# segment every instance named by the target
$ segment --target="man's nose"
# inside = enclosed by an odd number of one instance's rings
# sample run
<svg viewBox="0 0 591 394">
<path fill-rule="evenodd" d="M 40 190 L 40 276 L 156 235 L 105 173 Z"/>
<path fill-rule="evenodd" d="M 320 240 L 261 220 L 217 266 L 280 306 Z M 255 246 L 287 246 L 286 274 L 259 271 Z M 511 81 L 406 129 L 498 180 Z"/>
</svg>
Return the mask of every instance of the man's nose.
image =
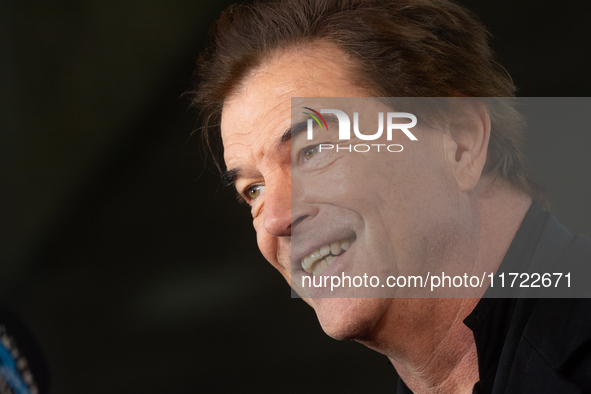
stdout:
<svg viewBox="0 0 591 394">
<path fill-rule="evenodd" d="M 265 193 L 264 214 L 264 226 L 266 231 L 273 236 L 282 237 L 288 237 L 292 235 L 292 230 L 305 219 L 315 215 L 317 208 L 310 205 L 294 202 L 292 205 L 291 183 L 282 183 L 271 187 L 267 186 Z"/>
<path fill-rule="evenodd" d="M 267 185 L 267 190 L 265 191 L 264 214 L 264 226 L 266 231 L 273 236 L 282 237 L 287 237 L 292 236 L 292 230 L 306 218 L 314 216 L 317 212 L 317 208 L 311 205 L 294 202 L 292 205 L 291 183 L 280 183 L 274 186 Z"/>
<path fill-rule="evenodd" d="M 278 182 L 273 185 L 267 184 L 265 194 L 263 213 L 264 217 L 264 229 L 270 234 L 277 237 L 287 237 L 291 236 L 291 186 L 290 182 Z"/>
</svg>

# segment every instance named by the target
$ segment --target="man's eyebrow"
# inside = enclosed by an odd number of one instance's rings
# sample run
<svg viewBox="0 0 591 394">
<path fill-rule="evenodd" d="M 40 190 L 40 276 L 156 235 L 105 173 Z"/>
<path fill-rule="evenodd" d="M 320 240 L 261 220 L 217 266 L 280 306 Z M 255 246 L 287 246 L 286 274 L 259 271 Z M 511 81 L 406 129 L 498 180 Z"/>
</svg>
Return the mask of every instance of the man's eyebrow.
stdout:
<svg viewBox="0 0 591 394">
<path fill-rule="evenodd" d="M 303 131 L 307 129 L 307 121 L 301 121 L 290 126 L 281 136 L 277 145 L 280 147 L 290 141 Z"/>
<path fill-rule="evenodd" d="M 233 187 L 237 178 L 238 178 L 240 172 L 240 168 L 232 168 L 232 169 L 225 171 L 222 175 L 222 184 L 226 187 Z"/>
<path fill-rule="evenodd" d="M 295 138 L 301 133 L 307 130 L 307 120 L 303 120 L 292 125 L 283 133 L 278 142 L 277 147 L 280 147 Z M 330 122 L 338 123 L 338 119 L 333 115 L 328 114 L 324 116 L 327 123 L 332 123 Z"/>
</svg>

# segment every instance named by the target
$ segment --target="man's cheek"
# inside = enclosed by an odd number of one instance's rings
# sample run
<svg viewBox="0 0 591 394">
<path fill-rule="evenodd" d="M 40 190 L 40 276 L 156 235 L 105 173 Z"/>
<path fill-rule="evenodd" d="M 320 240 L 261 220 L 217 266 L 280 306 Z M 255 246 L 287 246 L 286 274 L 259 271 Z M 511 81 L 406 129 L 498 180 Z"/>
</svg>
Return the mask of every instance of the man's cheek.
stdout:
<svg viewBox="0 0 591 394">
<path fill-rule="evenodd" d="M 277 239 L 273 236 L 266 232 L 262 225 L 262 221 L 260 221 L 261 226 L 257 226 L 257 221 L 255 218 L 254 225 L 257 235 L 257 242 L 259 249 L 266 260 L 270 263 L 276 268 L 281 271 L 280 265 L 278 261 L 277 254 Z"/>
<path fill-rule="evenodd" d="M 286 255 L 285 251 L 279 251 L 277 238 L 267 235 L 257 236 L 258 246 L 265 259 L 285 278 L 287 282 L 291 284 L 290 279 L 291 275 L 289 259 L 290 256 Z"/>
<path fill-rule="evenodd" d="M 257 217 L 253 219 L 253 226 L 256 232 L 257 242 L 259 249 L 265 258 L 269 261 L 267 249 L 268 249 L 268 240 L 265 240 L 265 231 L 263 227 L 263 223 L 262 219 Z"/>
</svg>

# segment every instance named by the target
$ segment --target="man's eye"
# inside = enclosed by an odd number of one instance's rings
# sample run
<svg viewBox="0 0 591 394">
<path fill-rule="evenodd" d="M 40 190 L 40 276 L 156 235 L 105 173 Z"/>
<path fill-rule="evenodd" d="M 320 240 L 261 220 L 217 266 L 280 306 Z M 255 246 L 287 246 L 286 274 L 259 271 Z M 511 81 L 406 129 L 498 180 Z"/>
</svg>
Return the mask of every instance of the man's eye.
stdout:
<svg viewBox="0 0 591 394">
<path fill-rule="evenodd" d="M 247 188 L 246 193 L 247 197 L 251 200 L 253 200 L 257 198 L 261 195 L 263 186 L 259 185 L 255 185 L 257 186 L 254 186 Z"/>
<path fill-rule="evenodd" d="M 313 158 L 318 152 L 318 146 L 312 146 L 305 148 L 303 151 L 303 156 L 304 160 L 309 160 Z"/>
</svg>

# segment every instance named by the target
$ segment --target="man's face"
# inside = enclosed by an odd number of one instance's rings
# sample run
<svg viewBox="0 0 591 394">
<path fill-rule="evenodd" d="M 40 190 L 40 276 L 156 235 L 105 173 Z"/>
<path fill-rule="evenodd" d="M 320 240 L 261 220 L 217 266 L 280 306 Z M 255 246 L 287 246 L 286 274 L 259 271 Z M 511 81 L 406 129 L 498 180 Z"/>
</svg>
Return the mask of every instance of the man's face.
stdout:
<svg viewBox="0 0 591 394">
<path fill-rule="evenodd" d="M 343 62 L 344 54 L 330 45 L 306 52 L 289 51 L 277 56 L 250 75 L 239 91 L 224 103 L 221 126 L 227 169 L 235 175 L 235 187 L 250 205 L 259 248 L 267 260 L 291 283 L 292 271 L 302 273 L 301 260 L 319 247 L 349 240 L 353 243 L 324 273 L 332 275 L 357 275 L 370 266 L 391 267 L 392 273 L 403 272 L 406 268 L 432 262 L 444 255 L 449 246 L 462 237 L 457 213 L 452 207 L 460 206 L 452 175 L 446 163 L 449 146 L 445 133 L 431 130 L 412 129 L 419 140 L 411 143 L 403 134 L 397 135 L 391 143 L 404 144 L 404 153 L 363 155 L 352 153 L 320 157 L 324 162 L 322 168 L 295 182 L 292 205 L 292 171 L 300 173 L 291 150 L 296 154 L 305 147 L 301 138 L 287 141 L 282 137 L 291 124 L 292 97 L 368 97 L 368 93 L 351 83 Z M 361 339 L 370 336 L 384 318 L 396 319 L 404 333 L 406 326 L 418 326 L 434 317 L 430 307 L 409 314 L 409 308 L 413 301 L 393 298 L 319 298 L 305 299 L 314 308 L 325 331 L 333 337 L 343 339 Z M 304 101 L 297 104 L 300 108 L 311 104 Z"/>
</svg>

